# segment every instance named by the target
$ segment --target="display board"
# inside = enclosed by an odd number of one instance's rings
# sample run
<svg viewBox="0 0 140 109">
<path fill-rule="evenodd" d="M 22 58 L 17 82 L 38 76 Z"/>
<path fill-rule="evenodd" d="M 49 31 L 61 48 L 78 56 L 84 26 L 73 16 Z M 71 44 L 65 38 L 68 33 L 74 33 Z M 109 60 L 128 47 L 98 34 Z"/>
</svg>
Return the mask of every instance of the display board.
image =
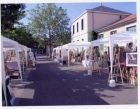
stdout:
<svg viewBox="0 0 140 109">
<path fill-rule="evenodd" d="M 135 52 L 131 53 L 126 53 L 126 66 L 137 66 L 137 53 Z"/>
</svg>

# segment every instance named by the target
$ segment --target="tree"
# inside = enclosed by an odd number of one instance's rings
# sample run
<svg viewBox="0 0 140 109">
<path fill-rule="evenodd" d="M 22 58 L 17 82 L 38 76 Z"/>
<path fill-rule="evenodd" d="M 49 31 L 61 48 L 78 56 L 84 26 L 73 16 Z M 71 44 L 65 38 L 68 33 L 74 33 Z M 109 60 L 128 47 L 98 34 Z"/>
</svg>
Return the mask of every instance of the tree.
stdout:
<svg viewBox="0 0 140 109">
<path fill-rule="evenodd" d="M 39 37 L 34 37 L 34 41 L 37 43 L 37 47 L 40 48 L 44 48 L 45 46 L 45 40 L 43 38 Z"/>
<path fill-rule="evenodd" d="M 30 23 L 28 24 L 31 26 L 30 30 L 31 28 L 31 33 L 35 36 L 39 36 L 45 39 L 48 39 L 49 41 L 46 40 L 46 42 L 49 42 L 50 50 L 50 54 L 51 54 L 51 50 L 53 42 L 56 42 L 56 39 L 59 43 L 60 39 L 64 36 L 64 34 L 68 35 L 67 34 L 69 30 L 68 26 L 69 24 L 69 20 L 70 20 L 67 16 L 66 9 L 65 11 L 62 7 L 58 7 L 54 4 L 43 4 L 41 5 L 37 5 L 37 7 L 36 8 L 31 10 L 30 13 L 31 17 L 28 19 L 30 19 Z M 51 57 L 51 55 L 49 56 Z"/>
<path fill-rule="evenodd" d="M 9 30 L 13 29 L 14 25 L 15 24 L 19 24 L 19 20 L 23 18 L 25 15 L 25 10 L 24 12 L 25 6 L 24 4 L 1 4 L 1 25 L 2 33 L 6 30 L 8 29 Z"/>
<path fill-rule="evenodd" d="M 27 27 L 23 25 L 20 24 L 19 21 L 20 20 L 24 17 L 25 17 L 25 13 L 24 8 L 25 10 L 25 5 L 23 4 L 1 4 L 1 23 L 2 35 L 6 36 L 7 37 L 20 43 L 21 44 L 25 45 L 29 47 L 33 47 L 35 42 L 34 38 L 33 38 L 31 33 L 29 32 Z"/>
<path fill-rule="evenodd" d="M 89 42 L 97 39 L 98 37 L 98 33 L 96 31 L 93 31 L 89 32 L 88 40 Z"/>
<path fill-rule="evenodd" d="M 35 42 L 34 38 L 33 38 L 31 33 L 29 33 L 25 26 L 18 26 L 17 28 L 13 28 L 13 29 L 9 31 L 9 30 L 4 31 L 5 33 L 3 34 L 6 34 L 6 38 L 7 37 L 18 42 L 23 45 L 25 45 L 29 47 L 33 47 Z"/>
<path fill-rule="evenodd" d="M 67 31 L 66 31 L 58 37 L 57 38 L 54 42 L 56 45 L 63 45 L 71 42 L 71 34 L 70 29 L 69 27 Z"/>
<path fill-rule="evenodd" d="M 30 34 L 27 30 L 25 26 L 21 26 L 23 27 L 19 27 L 15 29 L 15 36 L 12 36 L 14 39 L 15 40 L 21 44 L 25 45 L 29 47 L 33 47 L 35 42 L 33 36 L 32 38 L 32 34 Z"/>
</svg>

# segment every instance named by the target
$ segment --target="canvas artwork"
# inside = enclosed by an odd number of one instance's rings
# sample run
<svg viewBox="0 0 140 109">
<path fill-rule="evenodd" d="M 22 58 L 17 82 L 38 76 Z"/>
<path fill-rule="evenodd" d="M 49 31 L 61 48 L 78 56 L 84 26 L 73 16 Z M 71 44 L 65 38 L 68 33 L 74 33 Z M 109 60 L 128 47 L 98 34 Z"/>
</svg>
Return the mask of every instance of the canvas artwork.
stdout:
<svg viewBox="0 0 140 109">
<path fill-rule="evenodd" d="M 137 66 L 137 53 L 126 53 L 126 66 Z"/>
</svg>

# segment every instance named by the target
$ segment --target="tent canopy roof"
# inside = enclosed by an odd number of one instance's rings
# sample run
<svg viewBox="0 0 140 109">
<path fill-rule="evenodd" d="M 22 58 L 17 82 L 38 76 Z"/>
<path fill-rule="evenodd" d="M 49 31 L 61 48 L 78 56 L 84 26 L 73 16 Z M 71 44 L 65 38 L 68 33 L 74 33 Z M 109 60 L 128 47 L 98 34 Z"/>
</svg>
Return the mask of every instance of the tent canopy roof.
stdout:
<svg viewBox="0 0 140 109">
<path fill-rule="evenodd" d="M 68 47 L 69 45 L 69 47 L 72 46 L 82 46 L 80 47 L 90 46 L 91 44 L 91 42 L 77 42 L 75 43 L 69 43 Z"/>
<path fill-rule="evenodd" d="M 8 38 L 2 36 L 1 39 L 2 37 L 2 43 L 4 48 L 10 48 L 14 47 L 18 45 L 18 42 L 15 41 Z"/>
<path fill-rule="evenodd" d="M 57 49 L 65 48 L 66 49 L 73 47 L 86 47 L 91 45 L 91 43 L 89 42 L 78 42 L 76 43 L 70 43 L 60 46 L 59 46 L 55 48 L 53 48 L 54 50 Z"/>
<path fill-rule="evenodd" d="M 15 41 L 8 38 L 2 36 L 1 39 L 2 37 L 2 42 L 3 48 L 16 49 L 19 51 L 21 51 L 27 49 L 28 51 L 29 48 L 23 45 L 22 45 Z"/>
<path fill-rule="evenodd" d="M 99 46 L 101 44 L 105 44 L 111 42 L 115 43 L 113 44 L 118 43 L 116 44 L 123 43 L 128 43 L 132 41 L 132 42 L 135 41 L 136 41 L 136 33 L 134 32 L 124 32 L 120 33 L 114 34 L 109 37 L 107 37 L 99 39 L 96 40 L 91 42 L 92 46 Z"/>
</svg>

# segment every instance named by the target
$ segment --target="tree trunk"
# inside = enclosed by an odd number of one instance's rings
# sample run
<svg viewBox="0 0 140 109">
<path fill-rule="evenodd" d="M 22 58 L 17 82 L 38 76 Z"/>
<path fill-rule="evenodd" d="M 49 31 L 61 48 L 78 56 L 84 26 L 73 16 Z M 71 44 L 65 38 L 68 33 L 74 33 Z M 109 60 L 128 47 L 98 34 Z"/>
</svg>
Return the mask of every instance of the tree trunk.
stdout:
<svg viewBox="0 0 140 109">
<path fill-rule="evenodd" d="M 47 42 L 45 45 L 45 54 L 48 55 L 47 50 Z"/>
<path fill-rule="evenodd" d="M 50 29 L 49 30 L 49 45 L 50 51 L 49 55 L 51 56 L 48 57 L 52 58 L 52 35 Z"/>
<path fill-rule="evenodd" d="M 49 45 L 50 51 L 49 55 L 51 55 L 49 57 L 51 58 L 52 57 L 51 53 L 52 53 L 51 47 L 52 43 L 51 44 L 52 41 L 50 31 L 49 32 Z"/>
<path fill-rule="evenodd" d="M 45 39 L 45 51 L 46 57 L 48 54 L 47 47 L 48 43 L 47 45 L 47 39 Z"/>
<path fill-rule="evenodd" d="M 50 58 L 52 58 L 52 54 L 51 56 L 52 52 L 52 48 L 50 47 L 52 47 L 51 42 L 49 45 L 50 51 L 49 55 L 50 53 Z"/>
</svg>

